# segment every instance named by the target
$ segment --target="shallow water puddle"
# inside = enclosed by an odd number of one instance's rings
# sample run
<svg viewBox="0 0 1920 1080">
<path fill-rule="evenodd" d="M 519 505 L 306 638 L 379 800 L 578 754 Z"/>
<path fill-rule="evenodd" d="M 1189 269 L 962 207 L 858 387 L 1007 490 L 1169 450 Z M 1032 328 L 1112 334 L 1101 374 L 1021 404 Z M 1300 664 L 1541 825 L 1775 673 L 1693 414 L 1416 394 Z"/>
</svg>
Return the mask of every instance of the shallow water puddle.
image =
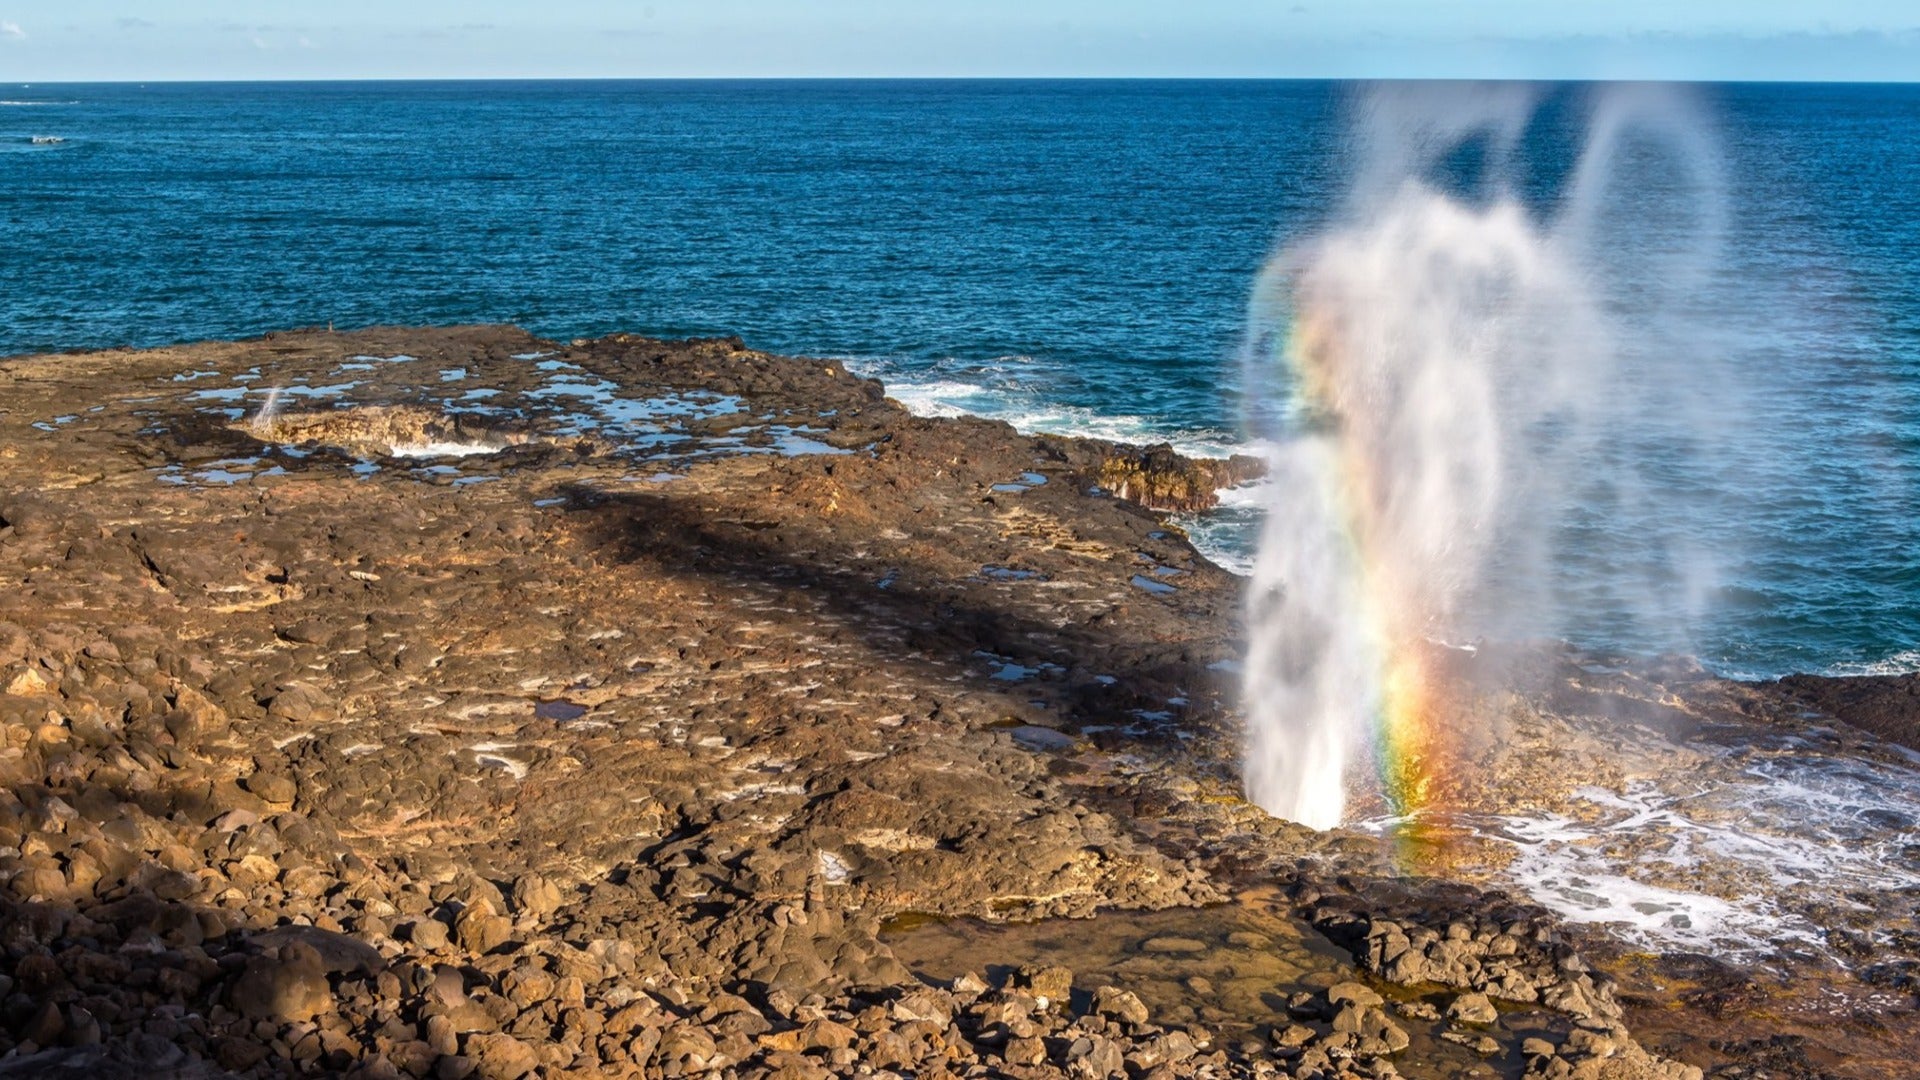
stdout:
<svg viewBox="0 0 1920 1080">
<path fill-rule="evenodd" d="M 995 484 L 991 486 L 991 490 L 998 493 L 1004 493 L 1015 494 L 1024 492 L 1048 482 L 1048 477 L 1040 473 L 1026 472 L 1016 481 Z"/>
<path fill-rule="evenodd" d="M 286 469 L 278 464 L 261 468 L 265 463 L 263 457 L 224 459 L 189 472 L 178 465 L 164 466 L 154 470 L 159 482 L 176 485 L 226 486 L 265 477 L 286 475 Z"/>
<path fill-rule="evenodd" d="M 922 978 L 944 982 L 971 971 L 994 982 L 1024 964 L 1059 964 L 1075 972 L 1075 999 L 1105 984 L 1133 991 L 1158 1015 L 1171 1022 L 1250 1025 L 1284 1019 L 1288 993 L 1321 989 L 1358 976 L 1347 954 L 1310 927 L 1255 903 L 1241 903 L 1202 909 L 1173 909 L 1159 912 L 1107 911 L 1088 919 L 1053 919 L 1021 923 L 991 923 L 979 920 L 898 918 L 881 935 L 900 961 Z"/>
<path fill-rule="evenodd" d="M 467 751 L 473 754 L 477 765 L 502 770 L 517 781 L 525 779 L 529 771 L 529 764 L 505 752 L 517 749 L 516 744 L 496 741 L 485 741 L 466 747 Z"/>
<path fill-rule="evenodd" d="M 1028 750 L 1062 752 L 1073 749 L 1077 744 L 1077 739 L 1073 735 L 1053 729 L 1032 725 L 1017 725 L 1008 729 L 1011 736 L 1017 744 Z"/>
<path fill-rule="evenodd" d="M 563 722 L 576 720 L 584 716 L 588 711 L 587 707 L 572 701 L 561 699 L 550 699 L 537 702 L 534 709 L 536 717 Z"/>
<path fill-rule="evenodd" d="M 399 458 L 462 457 L 494 454 L 504 449 L 503 445 L 481 442 L 437 441 L 396 444 L 388 448 L 387 456 Z"/>
<path fill-rule="evenodd" d="M 1269 1028 L 1302 1022 L 1288 1014 L 1291 995 L 1322 992 L 1335 984 L 1362 978 L 1347 953 L 1308 925 L 1285 914 L 1266 896 L 1252 893 L 1230 904 L 1159 911 L 1104 911 L 1088 919 L 1050 919 L 1018 924 L 904 915 L 883 926 L 881 937 L 901 962 L 922 979 L 942 985 L 970 971 L 995 985 L 1023 965 L 1062 965 L 1074 971 L 1072 1009 L 1086 1010 L 1094 991 L 1106 984 L 1135 993 L 1160 1023 L 1200 1024 L 1217 1033 L 1221 1041 L 1265 1041 Z M 1516 1051 L 1519 1040 L 1547 1032 L 1555 1023 L 1539 1012 L 1512 1012 L 1485 1030 L 1502 1044 L 1502 1053 L 1489 1059 L 1438 1037 L 1446 1025 L 1412 1018 L 1396 1011 L 1393 1019 L 1411 1035 L 1412 1046 L 1393 1060 L 1404 1075 L 1415 1077 L 1516 1077 L 1525 1066 Z M 1418 995 L 1387 988 L 1390 1001 L 1413 1001 Z M 1433 999 L 1442 1010 L 1451 996 L 1443 993 Z"/>
<path fill-rule="evenodd" d="M 1059 665 L 1043 661 L 1035 665 L 1024 665 L 1010 658 L 984 650 L 975 650 L 971 656 L 988 662 L 994 668 L 988 677 L 994 681 L 1009 682 L 1023 682 L 1039 676 L 1056 677 L 1066 670 Z"/>
</svg>

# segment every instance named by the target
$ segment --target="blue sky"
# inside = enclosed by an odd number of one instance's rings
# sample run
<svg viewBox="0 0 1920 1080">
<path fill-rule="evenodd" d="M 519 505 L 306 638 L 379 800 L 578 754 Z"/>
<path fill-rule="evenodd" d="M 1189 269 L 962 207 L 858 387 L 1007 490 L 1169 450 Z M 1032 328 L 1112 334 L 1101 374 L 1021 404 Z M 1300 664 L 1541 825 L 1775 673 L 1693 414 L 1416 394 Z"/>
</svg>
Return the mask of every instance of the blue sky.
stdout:
<svg viewBox="0 0 1920 1080">
<path fill-rule="evenodd" d="M 634 0 L 325 0 L 147 0 L 0 0 L 0 81 L 414 77 L 997 76 L 1404 77 L 1920 80 L 1920 0 L 1272 0 L 945 0 Z"/>
</svg>

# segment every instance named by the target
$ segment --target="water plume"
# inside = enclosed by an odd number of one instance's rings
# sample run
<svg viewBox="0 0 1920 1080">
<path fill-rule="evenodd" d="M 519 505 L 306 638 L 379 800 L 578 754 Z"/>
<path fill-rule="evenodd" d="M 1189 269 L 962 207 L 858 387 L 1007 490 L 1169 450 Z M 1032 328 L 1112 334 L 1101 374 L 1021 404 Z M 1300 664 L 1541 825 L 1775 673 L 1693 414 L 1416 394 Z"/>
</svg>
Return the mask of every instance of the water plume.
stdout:
<svg viewBox="0 0 1920 1080">
<path fill-rule="evenodd" d="M 250 429 L 257 434 L 270 432 L 278 419 L 284 403 L 283 387 L 275 386 L 269 390 L 260 408 L 249 422 Z"/>
<path fill-rule="evenodd" d="M 1603 635 L 1663 647 L 1678 645 L 1713 576 L 1683 529 L 1621 530 L 1623 520 L 1681 520 L 1683 485 L 1644 476 L 1643 462 L 1685 460 L 1710 468 L 1710 429 L 1691 415 L 1719 360 L 1699 309 L 1713 279 L 1724 216 L 1718 161 L 1701 108 L 1682 90 L 1635 86 L 1594 91 L 1560 159 L 1550 152 L 1567 104 L 1525 86 L 1399 86 L 1374 89 L 1358 105 L 1351 188 L 1327 227 L 1281 250 L 1266 269 L 1252 303 L 1249 384 L 1283 397 L 1291 420 L 1275 451 L 1271 506 L 1250 591 L 1245 782 L 1251 799 L 1274 814 L 1320 828 L 1339 823 L 1358 784 L 1407 814 L 1424 807 L 1459 731 L 1444 730 L 1433 668 L 1437 648 L 1488 638 Z"/>
</svg>

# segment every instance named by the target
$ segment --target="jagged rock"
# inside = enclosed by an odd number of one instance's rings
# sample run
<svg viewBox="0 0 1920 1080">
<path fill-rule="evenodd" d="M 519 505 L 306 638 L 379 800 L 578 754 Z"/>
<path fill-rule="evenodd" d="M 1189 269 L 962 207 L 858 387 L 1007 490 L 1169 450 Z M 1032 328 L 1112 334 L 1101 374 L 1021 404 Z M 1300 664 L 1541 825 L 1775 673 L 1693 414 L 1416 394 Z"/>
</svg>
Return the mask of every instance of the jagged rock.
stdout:
<svg viewBox="0 0 1920 1080">
<path fill-rule="evenodd" d="M 1452 1020 L 1473 1024 L 1489 1024 L 1498 1020 L 1498 1011 L 1485 994 L 1475 993 L 1468 993 L 1457 996 L 1449 1005 L 1445 1015 Z"/>
<path fill-rule="evenodd" d="M 1102 1036 L 1094 1035 L 1074 1039 L 1066 1053 L 1069 1076 L 1103 1079 L 1126 1076 L 1126 1062 L 1120 1046 L 1113 1040 Z"/>
<path fill-rule="evenodd" d="M 1092 1002 L 1093 1012 L 1136 1026 L 1146 1023 L 1150 1014 L 1144 1003 L 1132 992 L 1108 986 L 1103 986 L 1095 991 Z"/>
<path fill-rule="evenodd" d="M 563 901 L 563 895 L 559 887 L 546 878 L 533 874 L 519 876 L 514 883 L 512 901 L 514 910 L 537 917 L 551 914 L 559 908 Z"/>
<path fill-rule="evenodd" d="M 446 924 L 434 918 L 424 918 L 416 920 L 408 926 L 408 939 L 420 948 L 429 952 L 437 951 L 448 945 L 449 933 Z"/>
<path fill-rule="evenodd" d="M 1002 1056 L 1009 1065 L 1034 1066 L 1044 1063 L 1047 1059 L 1047 1048 L 1043 1039 L 1029 1036 L 1015 1038 L 1008 1040 L 1002 1052 Z"/>
<path fill-rule="evenodd" d="M 539 1054 L 528 1044 L 506 1034 L 475 1034 L 466 1039 L 466 1054 L 474 1060 L 478 1075 L 488 1080 L 517 1080 L 533 1072 L 540 1064 Z"/>
<path fill-rule="evenodd" d="M 1185 513 L 1208 509 L 1217 503 L 1216 491 L 1265 476 L 1266 467 L 1261 459 L 1238 455 L 1226 460 L 1194 459 L 1177 454 L 1168 443 L 1142 448 L 1114 447 L 1098 467 L 1097 482 L 1105 489 L 1154 509 Z"/>
<path fill-rule="evenodd" d="M 455 920 L 453 927 L 453 937 L 462 949 L 475 954 L 483 954 L 491 951 L 511 938 L 513 931 L 511 922 L 503 916 L 496 915 L 490 905 L 483 901 L 466 907 Z"/>
<path fill-rule="evenodd" d="M 890 1016 L 896 1021 L 923 1021 L 932 1023 L 943 1029 L 951 1022 L 954 1012 L 954 1003 L 949 996 L 930 990 L 912 991 L 892 1003 L 889 1009 Z"/>
</svg>

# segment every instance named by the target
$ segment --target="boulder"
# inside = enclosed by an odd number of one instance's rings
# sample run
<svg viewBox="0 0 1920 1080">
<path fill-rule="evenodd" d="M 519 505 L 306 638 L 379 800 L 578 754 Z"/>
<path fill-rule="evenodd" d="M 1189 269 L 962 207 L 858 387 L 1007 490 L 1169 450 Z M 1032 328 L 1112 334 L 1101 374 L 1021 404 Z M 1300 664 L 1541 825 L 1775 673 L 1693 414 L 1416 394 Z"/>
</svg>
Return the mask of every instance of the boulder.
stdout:
<svg viewBox="0 0 1920 1080">
<path fill-rule="evenodd" d="M 287 1022 L 311 1020 L 333 1010 L 334 1001 L 325 963 L 313 946 L 295 940 L 274 951 L 253 957 L 229 989 L 228 1006 L 251 1019 Z"/>
</svg>

